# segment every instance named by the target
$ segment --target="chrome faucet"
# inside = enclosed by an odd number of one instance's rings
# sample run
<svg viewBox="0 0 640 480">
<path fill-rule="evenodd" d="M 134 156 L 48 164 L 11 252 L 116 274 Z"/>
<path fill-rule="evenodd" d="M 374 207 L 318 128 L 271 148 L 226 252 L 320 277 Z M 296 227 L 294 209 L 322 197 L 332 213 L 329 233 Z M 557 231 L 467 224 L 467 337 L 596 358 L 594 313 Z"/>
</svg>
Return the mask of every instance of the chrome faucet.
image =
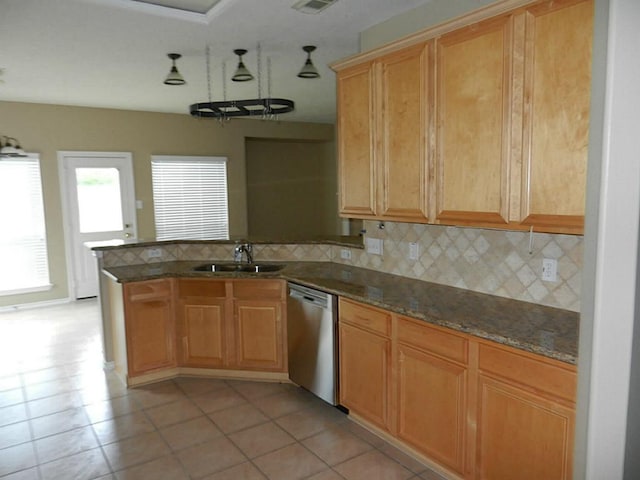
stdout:
<svg viewBox="0 0 640 480">
<path fill-rule="evenodd" d="M 246 254 L 246 260 L 249 264 L 253 263 L 252 250 L 252 245 L 248 243 L 242 243 L 244 244 L 239 244 L 235 247 L 234 252 L 234 261 L 238 263 L 242 262 L 243 253 Z"/>
</svg>

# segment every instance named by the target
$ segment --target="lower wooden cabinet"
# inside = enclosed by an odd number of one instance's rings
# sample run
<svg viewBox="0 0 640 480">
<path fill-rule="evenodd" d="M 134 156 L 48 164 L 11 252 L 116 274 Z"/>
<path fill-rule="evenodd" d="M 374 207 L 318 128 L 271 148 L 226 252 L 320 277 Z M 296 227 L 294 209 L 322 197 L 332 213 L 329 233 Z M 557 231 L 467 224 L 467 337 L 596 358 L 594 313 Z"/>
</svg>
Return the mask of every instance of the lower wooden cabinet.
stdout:
<svg viewBox="0 0 640 480">
<path fill-rule="evenodd" d="M 288 368 L 286 350 L 286 281 L 266 279 L 208 279 L 180 278 L 127 283 L 124 288 L 128 376 L 133 377 L 177 367 L 229 369 L 274 372 L 286 372 Z"/>
<path fill-rule="evenodd" d="M 341 298 L 339 304 L 340 402 L 367 424 L 394 438 L 400 443 L 453 478 L 492 480 L 513 479 L 569 480 L 572 474 L 572 457 L 575 416 L 576 370 L 574 366 L 491 342 Z"/>
<path fill-rule="evenodd" d="M 245 280 L 233 282 L 233 300 L 234 304 L 233 329 L 235 353 L 235 365 L 241 369 L 254 370 L 287 372 L 285 313 L 286 305 L 286 282 L 279 280 L 265 280 Z"/>
<path fill-rule="evenodd" d="M 223 280 L 195 279 L 178 279 L 177 284 L 177 328 L 179 361 L 181 365 L 192 367 L 222 367 L 229 362 L 229 358 L 227 346 L 227 313 L 229 309 L 227 295 L 227 282 Z"/>
<path fill-rule="evenodd" d="M 341 298 L 339 302 L 339 353 L 340 403 L 364 419 L 385 430 L 389 429 L 389 408 L 391 369 L 390 315 L 382 310 L 360 305 Z"/>
<path fill-rule="evenodd" d="M 238 367 L 245 369 L 276 370 L 281 371 L 284 367 L 284 355 L 282 314 L 283 302 L 272 300 L 235 300 L 235 333 L 236 363 Z"/>
<path fill-rule="evenodd" d="M 576 377 L 573 369 L 564 367 L 557 362 L 549 362 L 524 353 L 514 352 L 488 345 L 481 345 L 479 352 L 478 399 L 477 412 L 477 479 L 492 479 L 511 478 L 517 471 L 517 478 L 525 480 L 543 479 L 554 480 L 568 480 L 572 478 L 572 461 L 575 421 L 575 409 L 573 401 L 575 395 Z"/>
<path fill-rule="evenodd" d="M 389 390 L 390 339 L 347 324 L 342 324 L 339 331 L 341 349 L 340 358 L 340 381 L 341 403 L 363 418 L 384 429 L 388 429 L 388 416 L 389 408 L 387 399 Z"/>
<path fill-rule="evenodd" d="M 126 340 L 128 376 L 133 377 L 163 369 L 171 368 L 176 366 L 175 342 L 175 328 L 173 294 L 173 279 L 161 279 L 148 281 L 125 284 L 123 292 L 124 298 Z"/>
<path fill-rule="evenodd" d="M 400 316 L 397 327 L 398 339 L 396 359 L 397 377 L 395 384 L 396 394 L 397 426 L 397 437 L 420 452 L 461 475 L 464 470 L 464 453 L 466 438 L 467 386 L 468 380 L 467 365 L 467 340 L 461 337 Z"/>
</svg>

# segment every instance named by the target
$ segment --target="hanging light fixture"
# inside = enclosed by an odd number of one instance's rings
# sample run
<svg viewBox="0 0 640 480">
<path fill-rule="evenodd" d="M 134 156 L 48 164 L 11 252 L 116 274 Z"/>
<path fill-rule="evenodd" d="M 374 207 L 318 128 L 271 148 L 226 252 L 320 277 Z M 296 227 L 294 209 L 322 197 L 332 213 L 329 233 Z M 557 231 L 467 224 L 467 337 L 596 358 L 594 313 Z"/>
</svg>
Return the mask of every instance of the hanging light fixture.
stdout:
<svg viewBox="0 0 640 480">
<path fill-rule="evenodd" d="M 316 68 L 313 64 L 311 58 L 311 54 L 316 48 L 315 46 L 309 45 L 307 46 L 303 46 L 302 48 L 307 54 L 307 58 L 302 68 L 297 76 L 301 78 L 308 79 L 320 78 L 320 75 Z"/>
<path fill-rule="evenodd" d="M 234 52 L 239 58 L 238 65 L 235 73 L 232 78 L 232 81 L 238 82 L 242 82 L 249 81 L 254 79 L 253 75 L 251 74 L 244 64 L 242 60 L 242 56 L 247 53 L 247 49 L 235 49 Z"/>
<path fill-rule="evenodd" d="M 250 116 L 259 116 L 265 119 L 276 119 L 277 115 L 293 111 L 295 106 L 293 100 L 271 97 L 271 76 L 270 59 L 268 59 L 267 86 L 267 97 L 262 97 L 262 88 L 261 49 L 258 43 L 257 54 L 258 98 L 242 100 L 226 100 L 226 85 L 224 75 L 224 62 L 223 66 L 223 85 L 224 97 L 223 101 L 211 101 L 211 82 L 209 48 L 206 49 L 207 84 L 209 93 L 208 101 L 190 105 L 189 109 L 192 116 L 196 117 L 215 118 L 221 121 L 230 119 L 231 117 Z M 232 81 L 246 81 L 254 78 L 243 64 L 241 56 L 247 51 L 238 49 L 233 51 L 241 58 Z M 250 78 L 243 77 L 242 74 L 248 74 Z M 240 72 L 240 79 L 236 78 Z"/>
<path fill-rule="evenodd" d="M 18 140 L 13 137 L 4 136 L 0 136 L 0 158 L 8 158 L 23 157 L 27 157 L 27 154 L 23 150 L 20 145 Z"/>
<path fill-rule="evenodd" d="M 175 53 L 169 53 L 168 56 L 172 61 L 172 66 L 169 73 L 164 81 L 164 84 L 177 86 L 186 84 L 185 80 L 178 70 L 176 66 L 176 60 L 181 58 L 181 54 Z"/>
</svg>

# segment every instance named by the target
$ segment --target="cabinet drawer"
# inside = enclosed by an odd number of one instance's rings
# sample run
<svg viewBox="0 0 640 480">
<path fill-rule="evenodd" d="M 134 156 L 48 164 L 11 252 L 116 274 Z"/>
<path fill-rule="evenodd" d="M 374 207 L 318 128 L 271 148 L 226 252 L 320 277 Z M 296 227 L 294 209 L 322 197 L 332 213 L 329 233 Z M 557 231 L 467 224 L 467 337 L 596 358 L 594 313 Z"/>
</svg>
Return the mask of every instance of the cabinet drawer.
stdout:
<svg viewBox="0 0 640 480">
<path fill-rule="evenodd" d="M 521 384 L 574 403 L 576 399 L 576 390 L 577 380 L 575 367 L 550 360 L 539 360 L 522 353 L 509 350 L 504 347 L 496 347 L 480 343 L 479 350 L 479 367 L 481 371 L 494 374 Z"/>
<path fill-rule="evenodd" d="M 139 282 L 127 283 L 124 286 L 124 293 L 128 301 L 143 301 L 149 299 L 161 297 L 162 298 L 170 297 L 172 293 L 172 279 L 159 279 L 157 280 L 152 280 Z"/>
<path fill-rule="evenodd" d="M 468 341 L 464 338 L 441 330 L 419 321 L 404 317 L 398 317 L 398 324 L 397 335 L 398 341 L 424 350 L 461 363 L 467 363 Z"/>
<path fill-rule="evenodd" d="M 389 313 L 375 308 L 358 304 L 342 298 L 339 299 L 339 318 L 341 322 L 346 322 L 381 334 L 386 336 L 390 336 L 390 321 L 391 317 Z"/>
<path fill-rule="evenodd" d="M 239 280 L 233 282 L 233 295 L 235 298 L 248 299 L 284 299 L 285 295 L 285 282 L 281 280 L 269 280 L 259 279 L 257 280 Z"/>
<path fill-rule="evenodd" d="M 217 297 L 224 298 L 226 295 L 226 282 L 220 280 L 198 279 L 180 279 L 177 285 L 178 293 L 178 297 Z"/>
</svg>

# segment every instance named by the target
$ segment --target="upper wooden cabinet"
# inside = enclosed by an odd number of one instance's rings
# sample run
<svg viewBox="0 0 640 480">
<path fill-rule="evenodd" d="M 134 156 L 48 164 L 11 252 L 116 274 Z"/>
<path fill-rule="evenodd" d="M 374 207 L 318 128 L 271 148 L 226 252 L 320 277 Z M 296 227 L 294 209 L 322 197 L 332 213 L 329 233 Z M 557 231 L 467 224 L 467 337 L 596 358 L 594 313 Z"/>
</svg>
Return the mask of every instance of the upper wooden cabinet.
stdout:
<svg viewBox="0 0 640 480">
<path fill-rule="evenodd" d="M 429 44 L 406 49 L 383 57 L 375 62 L 376 95 L 375 134 L 374 134 L 378 176 L 377 183 L 377 215 L 382 218 L 403 221 L 426 222 L 428 217 L 427 204 L 428 171 L 427 152 L 427 139 L 430 114 L 427 108 L 431 90 L 430 79 L 427 69 L 429 65 Z"/>
<path fill-rule="evenodd" d="M 427 71 L 430 56 L 429 47 L 425 45 L 418 45 L 342 71 L 338 72 L 338 128 L 339 140 L 340 210 L 341 215 L 359 218 L 376 218 L 402 221 L 427 222 L 427 188 L 428 184 L 427 141 L 429 114 L 427 107 L 431 85 Z"/>
<path fill-rule="evenodd" d="M 437 94 L 436 98 L 437 120 L 436 160 L 435 171 L 437 189 L 435 221 L 441 223 L 505 226 L 508 222 L 511 152 L 510 148 L 511 132 L 513 49 L 513 16 L 504 16 L 451 33 L 437 39 Z"/>
<path fill-rule="evenodd" d="M 373 76 L 371 63 L 365 63 L 343 71 L 337 76 L 339 157 L 340 212 L 345 215 L 360 218 L 374 217 L 375 213 L 375 170 L 372 131 L 374 119 L 373 92 Z"/>
<path fill-rule="evenodd" d="M 589 0 L 556 1 L 542 3 L 526 10 L 525 17 L 524 113 L 521 218 L 523 224 L 538 227 L 583 232 L 590 101 L 593 18 L 593 2 Z"/>
<path fill-rule="evenodd" d="M 581 234 L 584 220 L 589 113 L 593 0 L 544 0 L 483 20 L 480 13 L 470 14 L 467 25 L 459 28 L 442 25 L 398 42 L 406 47 L 390 45 L 334 65 L 338 80 L 338 124 L 341 215 L 359 218 L 528 230 Z M 459 18 L 454 25 L 465 24 Z"/>
</svg>

